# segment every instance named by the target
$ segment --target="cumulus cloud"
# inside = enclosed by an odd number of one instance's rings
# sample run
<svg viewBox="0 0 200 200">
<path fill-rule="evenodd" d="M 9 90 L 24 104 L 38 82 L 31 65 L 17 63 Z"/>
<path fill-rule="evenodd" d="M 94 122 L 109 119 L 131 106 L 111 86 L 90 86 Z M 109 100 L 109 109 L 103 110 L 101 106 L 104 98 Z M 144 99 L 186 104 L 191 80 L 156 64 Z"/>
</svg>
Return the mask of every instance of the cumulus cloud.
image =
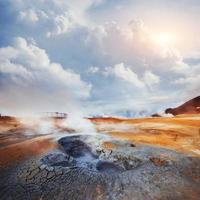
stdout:
<svg viewBox="0 0 200 200">
<path fill-rule="evenodd" d="M 159 105 L 164 97 L 169 96 L 168 101 L 174 101 L 178 96 L 182 99 L 183 93 L 187 93 L 187 98 L 199 91 L 198 76 L 197 66 L 192 65 L 188 62 L 185 62 L 184 58 L 176 48 L 172 47 L 164 47 L 156 43 L 153 38 L 151 31 L 142 20 L 134 20 L 128 21 L 122 25 L 114 21 L 109 21 L 105 23 L 99 23 L 90 17 L 89 9 L 106 2 L 103 0 L 98 0 L 94 1 L 90 0 L 82 1 L 78 0 L 62 1 L 51 0 L 46 3 L 46 1 L 17 0 L 15 4 L 11 1 L 3 1 L 6 6 L 0 7 L 1 19 L 6 19 L 4 25 L 5 29 L 0 30 L 0 36 L 3 36 L 4 44 L 0 49 L 0 64 L 1 75 L 0 86 L 6 95 L 0 99 L 2 104 L 9 101 L 12 95 L 17 100 L 22 101 L 23 97 L 37 99 L 34 95 L 44 97 L 39 101 L 48 102 L 52 105 L 55 100 L 54 96 L 62 96 L 66 97 L 56 99 L 56 104 L 61 105 L 68 102 L 71 96 L 79 98 L 86 98 L 90 95 L 88 105 L 98 105 L 103 109 L 109 106 L 113 108 L 113 110 L 124 107 L 133 108 L 132 101 L 136 102 L 147 101 L 143 103 L 146 107 L 149 102 L 153 103 L 154 99 L 161 99 L 158 104 Z M 14 38 L 20 36 L 24 38 L 19 39 L 11 46 L 10 41 Z M 32 91 L 30 95 L 26 95 L 27 91 Z"/>
<path fill-rule="evenodd" d="M 36 10 L 30 9 L 26 11 L 20 11 L 19 15 L 19 19 L 22 20 L 24 20 L 28 22 L 37 22 L 39 20 L 39 16 L 38 15 L 35 11 Z"/>
<path fill-rule="evenodd" d="M 53 30 L 52 28 L 51 32 L 47 32 L 47 37 L 55 36 L 58 35 L 63 34 L 70 30 L 73 26 L 74 25 L 73 16 L 72 16 L 67 12 L 63 13 L 65 14 L 55 16 L 53 26 Z"/>
<path fill-rule="evenodd" d="M 106 70 L 102 73 L 107 76 L 109 75 L 113 75 L 119 78 L 136 87 L 145 89 L 145 86 L 151 88 L 155 85 L 159 84 L 160 80 L 160 77 L 153 73 L 152 71 L 148 70 L 144 71 L 143 77 L 138 77 L 137 73 L 134 72 L 131 68 L 132 67 L 126 67 L 123 63 L 117 64 L 113 67 L 109 67 L 104 69 Z"/>
<path fill-rule="evenodd" d="M 194 96 L 195 96 L 200 93 L 199 81 L 200 79 L 200 65 L 195 65 L 189 68 L 189 69 L 184 71 L 184 75 L 177 79 L 173 81 L 174 85 L 180 87 L 184 88 L 185 89 L 185 93 L 188 93 Z"/>
<path fill-rule="evenodd" d="M 152 87 L 154 85 L 159 84 L 160 80 L 160 77 L 151 72 L 152 71 L 147 70 L 146 72 L 145 70 L 144 77 L 144 82 L 145 82 L 147 86 Z"/>
<path fill-rule="evenodd" d="M 81 80 L 80 75 L 68 69 L 64 69 L 60 64 L 51 62 L 46 52 L 38 47 L 22 38 L 16 38 L 14 44 L 11 46 L 0 48 L 0 86 L 1 90 L 0 97 L 0 101 L 1 109 L 6 110 L 12 110 L 31 111 L 35 110 L 35 112 L 50 110 L 61 110 L 59 111 L 67 110 L 73 99 L 84 99 L 89 96 L 91 87 L 90 85 Z"/>
<path fill-rule="evenodd" d="M 119 63 L 121 64 L 116 64 L 114 67 L 109 69 L 109 73 L 110 73 L 123 80 L 133 85 L 134 86 L 141 88 L 145 86 L 144 85 L 142 81 L 140 81 L 136 73 L 133 72 L 129 67 L 125 67 L 123 63 Z"/>
</svg>

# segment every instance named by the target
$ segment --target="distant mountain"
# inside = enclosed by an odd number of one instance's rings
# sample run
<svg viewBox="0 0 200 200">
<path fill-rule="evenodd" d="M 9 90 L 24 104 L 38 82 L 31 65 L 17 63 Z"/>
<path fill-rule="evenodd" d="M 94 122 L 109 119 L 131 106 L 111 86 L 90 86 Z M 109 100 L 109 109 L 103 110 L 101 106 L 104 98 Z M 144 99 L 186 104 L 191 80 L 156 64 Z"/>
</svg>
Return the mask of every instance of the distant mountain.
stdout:
<svg viewBox="0 0 200 200">
<path fill-rule="evenodd" d="M 160 114 L 156 113 L 155 113 L 150 116 L 152 117 L 162 117 Z"/>
<path fill-rule="evenodd" d="M 146 110 L 133 110 L 135 109 L 131 110 L 126 109 L 124 110 L 120 110 L 111 115 L 112 116 L 118 117 L 133 118 L 138 117 L 136 118 L 145 117 L 149 116 L 149 114 L 150 112 Z"/>
<path fill-rule="evenodd" d="M 200 96 L 198 96 L 194 98 L 175 108 L 169 108 L 165 110 L 166 115 L 167 114 L 171 114 L 175 116 L 175 115 L 186 114 L 200 114 Z"/>
<path fill-rule="evenodd" d="M 150 115 L 151 111 L 143 110 L 145 109 L 140 110 L 128 109 L 121 109 L 113 112 L 107 113 L 106 113 L 95 115 L 89 115 L 88 118 L 107 118 L 111 117 L 122 118 L 133 118 L 148 117 Z"/>
</svg>

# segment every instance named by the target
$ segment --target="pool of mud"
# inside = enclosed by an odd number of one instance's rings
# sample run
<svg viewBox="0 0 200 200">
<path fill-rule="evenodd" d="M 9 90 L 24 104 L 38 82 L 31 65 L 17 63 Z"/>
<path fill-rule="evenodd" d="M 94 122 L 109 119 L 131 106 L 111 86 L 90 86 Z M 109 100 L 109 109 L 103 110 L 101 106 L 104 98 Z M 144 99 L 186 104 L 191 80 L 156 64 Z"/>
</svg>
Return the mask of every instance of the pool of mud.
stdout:
<svg viewBox="0 0 200 200">
<path fill-rule="evenodd" d="M 192 199 L 199 200 L 200 194 L 199 190 L 200 178 L 200 160 L 196 158 L 170 150 L 136 143 L 136 144 L 127 141 L 116 139 L 106 135 L 69 135 L 56 140 L 58 144 L 58 148 L 36 157 L 34 157 L 8 169 L 0 170 L 0 199 L 27 200 L 27 199 L 60 200 L 120 200 L 124 199 L 131 200 L 151 200 L 158 199 L 167 200 L 171 199 L 175 200 L 190 199 L 192 193 Z"/>
<path fill-rule="evenodd" d="M 118 173 L 133 169 L 137 167 L 143 163 L 143 161 L 137 157 L 124 154 L 124 150 L 123 152 L 118 151 L 114 149 L 107 149 L 103 147 L 102 138 L 95 136 L 94 137 L 88 136 L 78 135 L 76 136 L 70 136 L 64 137 L 58 140 L 59 150 L 55 152 L 49 154 L 42 158 L 41 161 L 45 167 L 54 167 L 59 166 L 69 168 L 85 168 L 91 171 L 102 173 Z M 132 143 L 115 141 L 111 138 L 107 138 L 108 140 L 112 139 L 112 143 L 120 149 L 120 145 L 126 146 L 129 150 L 136 147 Z"/>
</svg>

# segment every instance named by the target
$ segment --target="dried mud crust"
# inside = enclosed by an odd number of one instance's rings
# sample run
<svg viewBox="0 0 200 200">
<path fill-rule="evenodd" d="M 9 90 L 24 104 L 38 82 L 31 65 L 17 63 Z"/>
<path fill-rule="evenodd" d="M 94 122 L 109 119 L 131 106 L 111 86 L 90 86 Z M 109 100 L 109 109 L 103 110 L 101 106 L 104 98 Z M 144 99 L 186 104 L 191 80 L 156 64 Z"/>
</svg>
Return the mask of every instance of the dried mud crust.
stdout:
<svg viewBox="0 0 200 200">
<path fill-rule="evenodd" d="M 1 169 L 0 176 L 0 199 L 4 200 L 11 199 L 17 200 L 30 199 L 45 199 L 78 200 L 120 200 L 124 199 L 131 200 L 150 200 L 161 199 L 166 200 L 191 199 L 200 200 L 200 195 L 199 185 L 200 183 L 200 160 L 197 158 L 188 157 L 182 154 L 179 154 L 169 150 L 145 146 L 134 146 L 122 141 L 113 141 L 118 148 L 111 150 L 103 149 L 101 144 L 104 141 L 99 138 L 98 143 L 94 143 L 90 138 L 84 137 L 69 137 L 67 138 L 62 138 L 59 142 L 61 148 L 46 155 L 29 160 L 9 169 Z"/>
</svg>

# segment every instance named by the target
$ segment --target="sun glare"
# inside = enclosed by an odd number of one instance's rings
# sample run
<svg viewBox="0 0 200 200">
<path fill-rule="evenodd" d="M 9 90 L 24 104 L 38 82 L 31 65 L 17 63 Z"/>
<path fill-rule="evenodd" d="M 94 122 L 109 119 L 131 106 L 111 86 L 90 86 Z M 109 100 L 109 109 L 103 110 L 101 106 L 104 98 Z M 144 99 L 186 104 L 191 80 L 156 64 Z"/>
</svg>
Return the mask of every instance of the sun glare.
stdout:
<svg viewBox="0 0 200 200">
<path fill-rule="evenodd" d="M 175 44 L 176 40 L 176 38 L 174 34 L 168 33 L 162 33 L 158 34 L 154 36 L 154 41 L 158 44 L 162 46 L 170 46 Z"/>
</svg>

